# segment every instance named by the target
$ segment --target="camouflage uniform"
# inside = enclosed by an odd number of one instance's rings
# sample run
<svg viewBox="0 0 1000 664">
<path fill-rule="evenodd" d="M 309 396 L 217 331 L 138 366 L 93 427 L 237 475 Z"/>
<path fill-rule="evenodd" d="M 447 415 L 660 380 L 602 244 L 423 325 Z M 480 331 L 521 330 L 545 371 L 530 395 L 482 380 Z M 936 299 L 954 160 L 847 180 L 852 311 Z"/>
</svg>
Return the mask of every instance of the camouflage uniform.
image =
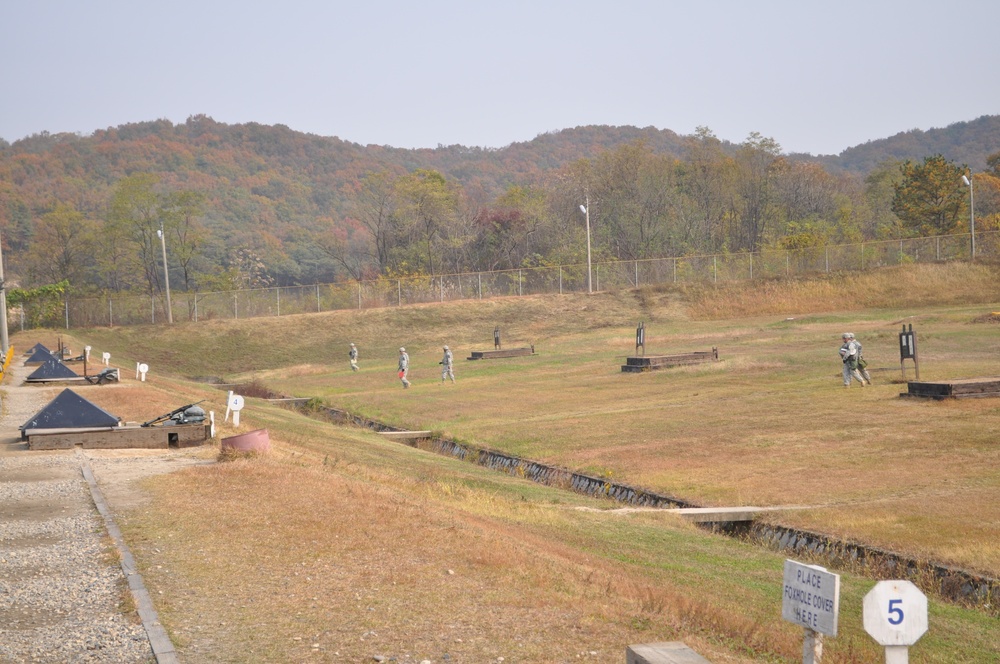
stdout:
<svg viewBox="0 0 1000 664">
<path fill-rule="evenodd" d="M 851 333 L 845 333 L 842 335 L 843 345 L 839 348 L 839 353 L 842 359 L 843 365 L 843 379 L 844 387 L 850 387 L 852 378 L 857 379 L 861 386 L 865 386 L 865 381 L 857 367 L 858 347 Z"/>
<path fill-rule="evenodd" d="M 410 381 L 407 380 L 409 361 L 409 357 L 403 346 L 399 350 L 398 371 L 398 375 L 403 385 L 404 389 L 410 387 Z"/>
<path fill-rule="evenodd" d="M 350 363 L 352 371 L 358 371 L 359 369 L 357 362 L 358 358 L 358 351 L 355 344 L 351 342 L 350 347 L 349 355 L 350 359 Z"/>
<path fill-rule="evenodd" d="M 453 371 L 453 353 L 446 344 L 443 348 L 444 354 L 442 362 L 442 384 L 449 377 L 454 384 L 455 378 Z"/>
<path fill-rule="evenodd" d="M 859 361 L 858 370 L 868 385 L 872 385 L 872 382 L 870 374 L 865 367 L 861 366 L 859 362 L 863 359 L 862 345 L 852 333 L 851 335 L 851 339 L 857 347 L 857 357 Z"/>
</svg>

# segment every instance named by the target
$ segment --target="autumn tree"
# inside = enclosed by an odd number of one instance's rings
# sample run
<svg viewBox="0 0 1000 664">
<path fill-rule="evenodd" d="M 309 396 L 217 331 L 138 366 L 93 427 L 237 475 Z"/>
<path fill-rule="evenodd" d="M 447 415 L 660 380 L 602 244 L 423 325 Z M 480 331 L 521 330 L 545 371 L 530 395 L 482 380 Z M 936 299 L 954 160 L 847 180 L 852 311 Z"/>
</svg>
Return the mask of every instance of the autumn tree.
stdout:
<svg viewBox="0 0 1000 664">
<path fill-rule="evenodd" d="M 69 204 L 58 203 L 53 210 L 38 219 L 28 252 L 25 273 L 31 285 L 64 282 L 77 289 L 85 288 L 89 279 L 89 273 L 93 266 L 95 223 Z"/>
<path fill-rule="evenodd" d="M 734 249 L 753 252 L 757 251 L 765 236 L 769 222 L 774 221 L 775 181 L 782 159 L 780 155 L 780 145 L 772 139 L 764 137 L 754 131 L 741 146 L 736 155 L 735 212 L 737 224 Z"/>
<path fill-rule="evenodd" d="M 406 264 L 409 272 L 435 274 L 442 259 L 440 253 L 449 235 L 450 227 L 455 219 L 458 205 L 458 191 L 440 172 L 426 169 L 419 169 L 395 181 L 394 194 L 398 206 L 394 214 L 404 241 L 393 248 L 394 253 L 403 258 L 400 262 Z"/>
<path fill-rule="evenodd" d="M 902 181 L 894 187 L 892 209 L 907 229 L 917 236 L 952 233 L 963 223 L 963 211 L 967 211 L 967 195 L 961 184 L 961 178 L 967 171 L 967 167 L 954 165 L 939 154 L 927 158 L 919 165 L 907 160 L 902 166 Z"/>
</svg>

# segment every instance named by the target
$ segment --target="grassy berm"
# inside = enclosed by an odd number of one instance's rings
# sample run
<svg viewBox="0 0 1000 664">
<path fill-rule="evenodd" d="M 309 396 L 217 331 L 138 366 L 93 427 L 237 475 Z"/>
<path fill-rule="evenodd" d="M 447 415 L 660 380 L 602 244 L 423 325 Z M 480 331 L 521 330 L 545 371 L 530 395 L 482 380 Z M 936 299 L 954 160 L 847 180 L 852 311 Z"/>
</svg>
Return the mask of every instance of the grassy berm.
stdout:
<svg viewBox="0 0 1000 664">
<path fill-rule="evenodd" d="M 87 391 L 107 407 L 134 390 L 153 396 L 129 420 L 155 415 L 169 395 L 181 403 L 209 396 L 219 414 L 225 395 L 195 381 L 254 382 L 286 395 L 312 397 L 358 414 L 626 482 L 703 504 L 787 507 L 767 514 L 769 520 L 891 549 L 906 555 L 1000 578 L 1000 401 L 991 398 L 940 402 L 905 399 L 897 336 L 905 323 L 917 332 L 921 380 L 1000 376 L 1000 268 L 957 264 L 916 266 L 814 279 L 563 296 L 540 296 L 262 319 L 75 331 L 73 343 L 89 343 L 127 369 L 140 359 L 153 367 L 149 383 L 122 390 Z M 780 619 L 783 554 L 696 529 L 668 511 L 620 510 L 617 505 L 537 485 L 382 439 L 365 430 L 334 426 L 250 397 L 240 429 L 269 428 L 274 449 L 267 457 L 221 462 L 147 479 L 148 499 L 120 515 L 124 531 L 183 660 L 193 662 L 393 662 L 623 662 L 626 644 L 682 640 L 714 662 L 801 662 L 802 630 Z M 957 606 L 930 596 L 930 630 L 909 652 L 913 663 L 1000 662 L 1000 623 L 995 605 Z M 824 663 L 877 662 L 885 655 L 862 629 L 861 604 L 875 581 L 854 569 L 836 569 L 842 576 L 839 635 L 825 640 Z M 719 349 L 720 362 L 641 374 L 621 373 L 639 321 L 645 322 L 647 355 Z M 863 344 L 875 385 L 843 389 L 837 352 L 843 331 L 853 331 Z M 497 324 L 505 347 L 535 345 L 534 357 L 470 362 L 470 350 L 491 350 Z M 438 362 L 445 342 L 455 351 L 457 383 L 441 384 Z M 401 344 L 410 351 L 412 389 L 403 390 L 394 372 Z M 347 355 L 352 340 L 361 348 L 360 372 L 351 372 Z M 27 332 L 14 340 L 22 347 L 44 338 Z"/>
</svg>

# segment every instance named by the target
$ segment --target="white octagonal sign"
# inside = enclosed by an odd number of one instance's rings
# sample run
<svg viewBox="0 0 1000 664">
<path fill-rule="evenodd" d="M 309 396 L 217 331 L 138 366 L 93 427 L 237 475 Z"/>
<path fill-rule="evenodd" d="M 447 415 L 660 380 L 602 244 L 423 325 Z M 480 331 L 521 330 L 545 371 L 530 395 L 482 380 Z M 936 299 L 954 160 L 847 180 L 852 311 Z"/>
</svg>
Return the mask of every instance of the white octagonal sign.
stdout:
<svg viewBox="0 0 1000 664">
<path fill-rule="evenodd" d="M 863 622 L 865 630 L 882 646 L 912 646 L 928 630 L 927 608 L 928 604 L 926 596 L 911 582 L 903 580 L 880 581 L 863 599 Z"/>
</svg>

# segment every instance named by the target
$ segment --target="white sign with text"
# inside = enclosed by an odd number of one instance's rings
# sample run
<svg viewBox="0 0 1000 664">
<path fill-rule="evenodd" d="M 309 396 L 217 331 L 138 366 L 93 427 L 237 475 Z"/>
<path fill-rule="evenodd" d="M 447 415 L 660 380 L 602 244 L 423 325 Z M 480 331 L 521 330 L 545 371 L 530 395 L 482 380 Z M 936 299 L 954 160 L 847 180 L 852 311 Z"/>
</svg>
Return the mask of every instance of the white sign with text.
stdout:
<svg viewBox="0 0 1000 664">
<path fill-rule="evenodd" d="M 839 605 L 840 577 L 819 566 L 808 565 L 789 560 L 784 563 L 782 619 L 794 623 L 828 636 L 836 636 L 838 623 Z"/>
</svg>

